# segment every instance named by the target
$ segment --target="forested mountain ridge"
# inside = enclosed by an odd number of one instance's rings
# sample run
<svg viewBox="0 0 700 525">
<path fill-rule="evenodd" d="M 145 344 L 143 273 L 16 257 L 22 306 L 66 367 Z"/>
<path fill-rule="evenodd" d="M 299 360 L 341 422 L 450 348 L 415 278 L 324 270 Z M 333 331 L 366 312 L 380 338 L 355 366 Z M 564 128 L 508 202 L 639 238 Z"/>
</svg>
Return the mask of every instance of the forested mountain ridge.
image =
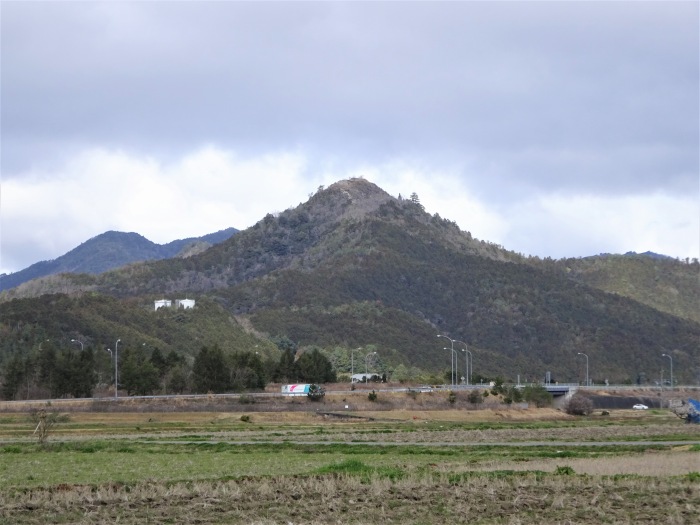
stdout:
<svg viewBox="0 0 700 525">
<path fill-rule="evenodd" d="M 700 323 L 700 265 L 697 259 L 682 261 L 654 254 L 639 254 L 630 253 L 622 255 L 609 254 L 575 259 L 563 259 L 555 262 L 556 267 L 571 279 L 608 292 L 628 297 L 664 312 Z"/>
<path fill-rule="evenodd" d="M 405 214 L 414 215 L 413 220 L 440 227 L 440 234 L 433 242 L 442 244 L 456 250 L 497 260 L 522 260 L 521 256 L 490 243 L 473 239 L 468 232 L 462 232 L 454 222 L 426 214 L 418 201 L 393 197 L 363 178 L 337 182 L 327 189 L 321 188 L 306 202 L 276 215 L 268 214 L 252 227 L 237 233 L 235 237 L 220 243 L 200 254 L 181 260 L 165 260 L 133 265 L 96 276 L 88 275 L 53 275 L 0 296 L 0 300 L 16 297 L 28 297 L 51 293 L 77 293 L 83 291 L 99 291 L 121 295 L 130 295 L 142 293 L 168 293 L 180 290 L 199 292 L 220 289 L 285 268 L 302 268 L 309 271 L 328 257 L 351 249 L 359 243 L 359 250 L 371 249 L 371 239 L 362 238 L 366 217 L 377 217 L 383 221 L 392 221 L 405 224 Z"/>
<path fill-rule="evenodd" d="M 227 239 L 237 232 L 233 227 L 199 237 L 176 240 L 162 245 L 155 243 L 136 233 L 109 231 L 91 238 L 65 254 L 53 260 L 39 262 L 17 272 L 0 275 L 0 291 L 13 288 L 33 279 L 60 273 L 80 273 L 97 274 L 135 262 L 190 256 Z"/>
<path fill-rule="evenodd" d="M 698 346 L 700 324 L 586 284 L 572 261 L 567 270 L 558 262 L 528 259 L 493 244 L 475 239 L 451 221 L 424 212 L 417 195 L 396 199 L 363 179 L 350 179 L 318 190 L 308 201 L 274 216 L 270 215 L 230 239 L 192 257 L 137 264 L 99 275 L 61 275 L 45 280 L 42 288 L 79 296 L 86 293 L 106 294 L 125 301 L 142 301 L 142 311 L 152 307 L 152 299 L 172 295 L 207 298 L 260 336 L 286 337 L 304 347 L 319 347 L 344 364 L 351 349 L 361 347 L 376 350 L 386 370 L 410 369 L 443 370 L 450 364 L 450 352 L 436 336 L 440 332 L 466 343 L 473 354 L 474 374 L 538 380 L 549 370 L 558 381 L 582 381 L 584 368 L 581 353 L 589 356 L 593 381 L 629 382 L 656 378 L 666 362 L 659 354 L 672 353 L 678 380 L 694 384 L 700 381 Z M 456 345 L 461 369 L 466 368 L 461 344 Z M 11 313 L 12 305 L 0 304 L 2 317 Z M 227 350 L 250 350 L 231 343 Z M 112 337 L 118 333 L 119 321 L 114 321 Z"/>
</svg>

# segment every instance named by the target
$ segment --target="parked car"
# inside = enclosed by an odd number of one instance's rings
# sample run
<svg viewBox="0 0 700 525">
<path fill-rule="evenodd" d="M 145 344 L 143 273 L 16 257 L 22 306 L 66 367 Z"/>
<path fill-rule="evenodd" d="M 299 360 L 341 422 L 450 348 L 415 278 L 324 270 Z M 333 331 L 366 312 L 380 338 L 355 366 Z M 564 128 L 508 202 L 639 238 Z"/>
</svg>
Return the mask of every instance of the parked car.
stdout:
<svg viewBox="0 0 700 525">
<path fill-rule="evenodd" d="M 636 410 L 647 410 L 649 407 L 647 405 L 641 404 L 634 404 L 632 408 Z"/>
</svg>

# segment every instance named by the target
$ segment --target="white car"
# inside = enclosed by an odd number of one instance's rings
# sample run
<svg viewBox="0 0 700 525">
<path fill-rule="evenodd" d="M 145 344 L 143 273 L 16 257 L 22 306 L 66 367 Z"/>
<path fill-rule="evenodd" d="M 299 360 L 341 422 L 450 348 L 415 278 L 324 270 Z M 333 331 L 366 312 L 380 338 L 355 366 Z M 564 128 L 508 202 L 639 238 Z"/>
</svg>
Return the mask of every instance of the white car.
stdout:
<svg viewBox="0 0 700 525">
<path fill-rule="evenodd" d="M 636 410 L 647 410 L 649 407 L 647 405 L 641 404 L 634 404 L 632 408 Z"/>
</svg>

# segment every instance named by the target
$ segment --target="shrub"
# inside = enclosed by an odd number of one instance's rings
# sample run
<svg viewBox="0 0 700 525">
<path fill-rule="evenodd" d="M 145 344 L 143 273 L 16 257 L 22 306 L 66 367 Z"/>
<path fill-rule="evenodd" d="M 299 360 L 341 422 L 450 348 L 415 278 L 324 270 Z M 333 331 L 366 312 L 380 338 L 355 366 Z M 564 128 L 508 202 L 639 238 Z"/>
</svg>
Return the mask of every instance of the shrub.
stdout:
<svg viewBox="0 0 700 525">
<path fill-rule="evenodd" d="M 241 421 L 247 423 L 251 421 L 251 417 L 248 415 L 242 415 L 240 418 Z"/>
<path fill-rule="evenodd" d="M 454 391 L 449 391 L 448 398 L 447 398 L 449 403 L 453 405 L 456 401 L 456 395 Z"/>
<path fill-rule="evenodd" d="M 377 395 L 375 391 L 373 389 L 368 395 L 368 400 L 374 402 L 377 400 Z"/>
<path fill-rule="evenodd" d="M 246 395 L 241 395 L 239 398 L 239 403 L 244 405 L 249 404 L 253 404 L 256 402 L 254 396 Z"/>
<path fill-rule="evenodd" d="M 503 384 L 503 379 L 497 377 L 493 383 L 493 386 L 491 390 L 491 395 L 498 396 L 496 395 L 505 394 L 506 390 Z"/>
<path fill-rule="evenodd" d="M 467 397 L 468 401 L 472 404 L 478 404 L 482 403 L 484 398 L 478 390 L 472 390 L 468 395 Z"/>
<path fill-rule="evenodd" d="M 551 406 L 553 398 L 544 386 L 540 385 L 531 386 L 529 385 L 523 388 L 522 398 L 529 403 L 533 403 L 536 407 L 541 408 Z"/>
<path fill-rule="evenodd" d="M 582 394 L 576 392 L 569 400 L 565 407 L 565 413 L 572 415 L 590 415 L 593 410 L 593 403 L 589 398 Z"/>
</svg>

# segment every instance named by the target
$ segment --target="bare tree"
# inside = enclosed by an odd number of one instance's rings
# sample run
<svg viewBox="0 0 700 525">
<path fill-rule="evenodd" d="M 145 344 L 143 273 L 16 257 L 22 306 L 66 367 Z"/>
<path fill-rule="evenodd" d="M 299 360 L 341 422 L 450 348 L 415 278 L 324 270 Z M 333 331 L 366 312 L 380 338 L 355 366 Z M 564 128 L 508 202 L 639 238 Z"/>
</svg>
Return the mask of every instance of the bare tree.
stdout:
<svg viewBox="0 0 700 525">
<path fill-rule="evenodd" d="M 56 412 L 43 409 L 33 410 L 30 414 L 31 421 L 36 424 L 36 426 L 33 434 L 37 437 L 38 442 L 43 445 L 46 441 L 51 431 L 56 424 L 67 420 L 67 416 L 62 416 Z"/>
<path fill-rule="evenodd" d="M 575 393 L 569 400 L 565 407 L 565 413 L 572 415 L 590 415 L 593 411 L 593 403 L 591 399 L 580 393 Z"/>
</svg>

